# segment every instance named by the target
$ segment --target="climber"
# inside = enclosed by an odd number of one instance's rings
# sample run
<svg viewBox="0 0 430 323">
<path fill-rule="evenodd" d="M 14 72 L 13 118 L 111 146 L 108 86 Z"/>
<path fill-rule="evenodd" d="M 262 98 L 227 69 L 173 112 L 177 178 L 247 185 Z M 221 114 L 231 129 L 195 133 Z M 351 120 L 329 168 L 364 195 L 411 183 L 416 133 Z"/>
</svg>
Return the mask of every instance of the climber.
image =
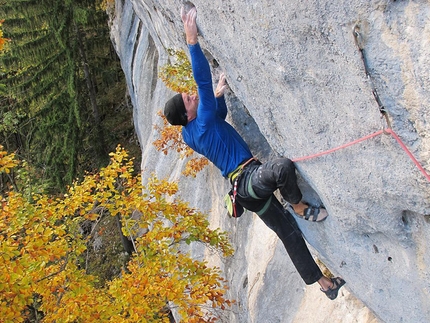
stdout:
<svg viewBox="0 0 430 323">
<path fill-rule="evenodd" d="M 336 298 L 339 290 L 346 282 L 340 277 L 330 278 L 324 276 L 314 260 L 307 247 L 301 232 L 293 216 L 282 205 L 272 193 L 279 188 L 281 194 L 286 201 L 292 204 L 292 211 L 306 220 L 321 221 L 327 217 L 327 212 L 324 208 L 310 206 L 301 201 L 302 195 L 298 186 L 294 164 L 288 158 L 281 158 L 263 164 L 253 158 L 248 146 L 232 126 L 225 121 L 227 109 L 223 94 L 227 88 L 225 76 L 221 75 L 214 94 L 210 68 L 198 42 L 198 37 L 196 21 L 197 13 L 196 9 L 193 5 L 189 11 L 182 8 L 181 15 L 185 31 L 187 44 L 190 52 L 193 74 L 198 87 L 198 96 L 185 93 L 176 94 L 165 104 L 164 115 L 170 124 L 182 126 L 183 139 L 193 150 L 205 156 L 219 168 L 223 176 L 229 179 L 233 187 L 234 202 L 255 213 L 276 233 L 283 243 L 294 265 L 306 284 L 311 284 L 318 282 L 323 292 L 332 300 Z"/>
</svg>

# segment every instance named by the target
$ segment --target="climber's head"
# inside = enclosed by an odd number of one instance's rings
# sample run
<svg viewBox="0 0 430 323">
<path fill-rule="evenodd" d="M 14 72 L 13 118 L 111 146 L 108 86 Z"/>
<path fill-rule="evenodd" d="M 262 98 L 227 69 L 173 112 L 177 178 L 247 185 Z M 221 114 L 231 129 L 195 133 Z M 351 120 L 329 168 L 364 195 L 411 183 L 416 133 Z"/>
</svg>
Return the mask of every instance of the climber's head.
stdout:
<svg viewBox="0 0 430 323">
<path fill-rule="evenodd" d="M 188 122 L 192 120 L 196 117 L 197 113 L 198 101 L 197 95 L 191 95 L 184 93 L 180 94 L 177 94 L 167 101 L 165 105 L 164 112 L 165 117 L 171 125 L 179 125 L 186 126 Z"/>
</svg>

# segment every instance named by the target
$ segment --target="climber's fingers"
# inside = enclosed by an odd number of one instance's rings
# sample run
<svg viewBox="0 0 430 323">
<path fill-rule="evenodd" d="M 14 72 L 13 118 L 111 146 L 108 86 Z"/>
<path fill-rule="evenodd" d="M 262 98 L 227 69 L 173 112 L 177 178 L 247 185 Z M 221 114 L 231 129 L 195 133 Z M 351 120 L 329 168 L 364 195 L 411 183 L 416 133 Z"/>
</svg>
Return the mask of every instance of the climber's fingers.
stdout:
<svg viewBox="0 0 430 323">
<path fill-rule="evenodd" d="M 227 87 L 226 82 L 226 78 L 224 73 L 221 73 L 220 78 L 217 85 L 215 92 L 215 96 L 217 97 L 221 97 L 224 93 Z"/>
<path fill-rule="evenodd" d="M 195 7 L 192 8 L 187 12 L 183 6 L 181 9 L 181 18 L 184 24 L 193 25 L 191 24 L 196 24 L 196 21 L 197 11 Z"/>
<path fill-rule="evenodd" d="M 188 44 L 196 44 L 198 40 L 197 39 L 197 34 L 198 36 L 196 21 L 197 11 L 195 7 L 194 7 L 187 12 L 186 14 L 184 8 L 181 9 L 181 17 L 184 24 L 184 28 L 186 35 L 186 39 Z"/>
</svg>

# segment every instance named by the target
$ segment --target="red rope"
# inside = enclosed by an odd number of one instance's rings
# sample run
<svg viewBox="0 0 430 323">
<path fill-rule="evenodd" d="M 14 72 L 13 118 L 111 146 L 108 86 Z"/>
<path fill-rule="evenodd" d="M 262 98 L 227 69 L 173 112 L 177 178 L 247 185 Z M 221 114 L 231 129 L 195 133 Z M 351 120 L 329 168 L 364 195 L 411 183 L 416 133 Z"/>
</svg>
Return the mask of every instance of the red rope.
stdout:
<svg viewBox="0 0 430 323">
<path fill-rule="evenodd" d="M 403 149 L 415 164 L 418 168 L 423 174 L 426 177 L 429 182 L 430 180 L 430 176 L 418 161 L 409 150 L 406 146 L 401 140 L 395 132 L 390 128 L 385 130 L 392 135 L 397 141 Z"/>
<path fill-rule="evenodd" d="M 335 151 L 345 148 L 374 137 L 383 133 L 383 129 L 374 133 L 348 143 L 332 149 L 322 152 L 308 156 L 292 159 L 293 162 L 296 162 L 314 158 L 319 157 L 323 155 L 329 154 Z"/>
<path fill-rule="evenodd" d="M 297 162 L 306 160 L 322 156 L 328 154 L 332 153 L 338 150 L 343 149 L 366 140 L 374 137 L 384 133 L 388 133 L 392 135 L 415 164 L 427 179 L 430 183 L 430 176 L 401 140 L 395 132 L 390 128 L 378 131 L 372 134 L 363 137 L 348 143 L 332 149 L 311 155 L 292 159 L 293 162 Z"/>
</svg>

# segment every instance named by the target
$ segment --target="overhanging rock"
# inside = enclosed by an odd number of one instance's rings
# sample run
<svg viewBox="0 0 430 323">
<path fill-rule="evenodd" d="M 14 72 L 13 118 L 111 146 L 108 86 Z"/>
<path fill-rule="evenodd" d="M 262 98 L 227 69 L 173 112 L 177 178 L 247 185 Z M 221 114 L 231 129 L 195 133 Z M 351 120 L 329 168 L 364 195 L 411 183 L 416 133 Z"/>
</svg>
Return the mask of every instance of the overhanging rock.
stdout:
<svg viewBox="0 0 430 323">
<path fill-rule="evenodd" d="M 227 97 L 232 110 L 231 121 L 246 138 L 255 154 L 262 160 L 280 155 L 292 158 L 309 155 L 342 145 L 382 129 L 386 125 L 371 89 L 376 89 L 394 130 L 426 171 L 430 172 L 430 23 L 430 4 L 426 1 L 383 1 L 335 0 L 328 2 L 315 1 L 214 1 L 196 1 L 201 45 L 216 64 L 215 74 L 225 71 L 231 90 Z M 324 156 L 297 163 L 306 197 L 314 200 L 316 191 L 331 216 L 322 224 L 299 223 L 316 256 L 334 273 L 343 276 L 347 282 L 346 289 L 365 304 L 381 322 L 430 322 L 430 251 L 428 247 L 430 236 L 430 184 L 391 135 L 379 135 L 355 145 Z M 210 215 L 212 224 L 230 231 L 237 253 L 227 261 L 209 255 L 211 262 L 222 267 L 230 283 L 230 293 L 238 302 L 232 312 L 224 313 L 226 322 L 292 322 L 304 314 L 300 310 L 308 294 L 276 237 L 250 212 L 236 221 L 226 218 L 221 199 L 229 186 L 214 167 L 210 166 L 195 179 L 181 178 L 181 196 Z M 135 112 L 135 124 L 143 151 L 143 169 L 148 176 L 153 170 L 161 177 L 179 178 L 184 163 L 173 154 L 164 157 L 151 146 L 158 135 L 152 125 L 162 123 L 157 114 L 171 94 L 157 77 L 158 66 L 167 63 L 167 48 L 185 48 L 179 0 L 142 1 L 118 0 L 112 27 L 112 38 L 122 62 Z M 320 303 L 311 308 L 308 321 L 323 322 L 329 312 L 331 321 L 351 322 L 372 320 L 346 293 L 334 302 L 316 298 Z M 371 78 L 367 77 L 362 58 L 352 32 L 359 30 Z M 334 303 L 340 308 L 335 316 Z"/>
</svg>

